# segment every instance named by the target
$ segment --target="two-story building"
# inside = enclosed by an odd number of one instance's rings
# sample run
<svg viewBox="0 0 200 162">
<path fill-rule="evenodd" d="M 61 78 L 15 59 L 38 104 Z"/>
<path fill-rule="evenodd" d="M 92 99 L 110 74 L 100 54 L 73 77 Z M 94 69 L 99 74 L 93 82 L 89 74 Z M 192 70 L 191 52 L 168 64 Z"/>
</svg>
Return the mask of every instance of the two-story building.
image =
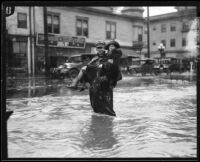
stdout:
<svg viewBox="0 0 200 162">
<path fill-rule="evenodd" d="M 143 7 L 125 7 L 121 14 L 114 13 L 115 7 L 46 7 L 47 12 L 46 17 L 44 13 L 45 9 L 44 7 L 32 6 L 30 7 L 16 7 L 14 14 L 6 18 L 8 36 L 11 43 L 10 52 L 8 59 L 9 65 L 17 69 L 25 69 L 25 73 L 30 74 L 38 74 L 43 71 L 44 72 L 45 63 L 46 59 L 45 54 L 44 28 L 46 27 L 48 34 L 48 58 L 50 63 L 50 67 L 54 67 L 63 62 L 72 55 L 80 53 L 95 53 L 95 47 L 94 45 L 97 40 L 104 40 L 107 42 L 111 40 L 117 40 L 120 44 L 124 55 L 138 56 L 137 48 L 133 48 L 133 43 L 142 42 L 143 40 L 143 27 L 144 23 L 143 14 Z M 48 23 L 45 24 L 45 17 Z"/>
<path fill-rule="evenodd" d="M 197 55 L 197 40 L 199 40 L 198 35 L 199 30 L 197 24 L 197 22 L 196 7 L 190 7 L 186 9 L 186 7 L 177 7 L 178 11 L 176 12 L 165 14 L 150 17 L 150 32 L 150 56 L 151 58 L 160 57 L 161 55 L 158 49 L 158 45 L 159 46 L 161 42 L 165 47 L 165 53 L 166 57 L 181 58 L 185 58 L 196 57 Z"/>
</svg>

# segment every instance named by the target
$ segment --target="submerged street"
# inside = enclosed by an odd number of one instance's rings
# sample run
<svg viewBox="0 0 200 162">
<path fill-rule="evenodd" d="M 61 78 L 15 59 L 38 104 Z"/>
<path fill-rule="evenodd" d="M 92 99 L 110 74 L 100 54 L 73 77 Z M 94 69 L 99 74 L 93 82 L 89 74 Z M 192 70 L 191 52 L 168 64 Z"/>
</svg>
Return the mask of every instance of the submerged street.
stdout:
<svg viewBox="0 0 200 162">
<path fill-rule="evenodd" d="M 7 110 L 13 110 L 14 112 L 8 120 L 8 157 L 12 158 L 19 157 L 32 157 L 30 158 L 51 157 L 67 158 L 74 157 L 115 157 L 131 157 L 135 158 L 140 157 L 197 157 L 197 116 L 196 93 L 196 82 L 193 78 L 157 76 L 152 76 L 136 77 L 126 76 L 118 84 L 114 91 L 114 109 L 117 116 L 113 117 L 94 113 L 90 105 L 88 89 L 82 92 L 70 90 L 66 87 L 67 81 L 49 80 L 30 80 L 22 84 L 15 85 L 16 87 L 7 91 L 7 98 L 6 102 Z"/>
</svg>

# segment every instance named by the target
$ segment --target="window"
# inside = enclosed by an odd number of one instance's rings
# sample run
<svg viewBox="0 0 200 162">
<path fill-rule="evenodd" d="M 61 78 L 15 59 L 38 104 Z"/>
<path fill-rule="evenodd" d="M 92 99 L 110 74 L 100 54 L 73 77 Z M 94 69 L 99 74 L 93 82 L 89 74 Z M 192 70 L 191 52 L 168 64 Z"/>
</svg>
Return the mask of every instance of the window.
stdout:
<svg viewBox="0 0 200 162">
<path fill-rule="evenodd" d="M 115 22 L 111 22 L 107 21 L 106 24 L 106 39 L 115 39 L 116 37 L 116 23 Z"/>
<path fill-rule="evenodd" d="M 143 39 L 142 35 L 143 31 L 143 29 L 144 28 L 140 27 L 138 29 L 138 40 L 140 43 Z"/>
<path fill-rule="evenodd" d="M 187 22 L 183 22 L 182 27 L 182 32 L 188 32 L 189 30 L 189 24 Z"/>
<path fill-rule="evenodd" d="M 27 14 L 25 13 L 18 13 L 18 18 L 17 16 L 18 24 L 18 28 L 27 28 Z"/>
<path fill-rule="evenodd" d="M 161 40 L 161 42 L 166 48 L 166 40 Z"/>
<path fill-rule="evenodd" d="M 155 44 L 157 43 L 153 42 L 153 46 L 157 45 Z"/>
<path fill-rule="evenodd" d="M 153 27 L 153 31 L 156 31 L 156 27 Z"/>
<path fill-rule="evenodd" d="M 166 32 L 166 24 L 161 24 L 161 32 Z"/>
<path fill-rule="evenodd" d="M 175 39 L 170 39 L 170 47 L 175 47 Z"/>
<path fill-rule="evenodd" d="M 170 31 L 176 31 L 176 24 L 171 24 L 170 29 Z"/>
<path fill-rule="evenodd" d="M 60 32 L 60 23 L 59 14 L 53 13 L 48 13 L 47 16 L 47 21 L 48 33 L 52 33 L 59 34 Z"/>
<path fill-rule="evenodd" d="M 77 36 L 83 36 L 88 37 L 88 18 L 82 17 L 77 17 L 76 26 Z"/>
<path fill-rule="evenodd" d="M 189 29 L 189 26 L 187 22 L 183 22 L 183 29 Z"/>
<path fill-rule="evenodd" d="M 24 37 L 19 37 L 15 38 L 15 41 L 13 41 L 13 53 L 14 57 L 13 64 L 14 67 L 25 67 L 27 63 L 27 39 Z"/>
<path fill-rule="evenodd" d="M 182 45 L 183 47 L 186 46 L 186 38 L 182 38 Z"/>
</svg>

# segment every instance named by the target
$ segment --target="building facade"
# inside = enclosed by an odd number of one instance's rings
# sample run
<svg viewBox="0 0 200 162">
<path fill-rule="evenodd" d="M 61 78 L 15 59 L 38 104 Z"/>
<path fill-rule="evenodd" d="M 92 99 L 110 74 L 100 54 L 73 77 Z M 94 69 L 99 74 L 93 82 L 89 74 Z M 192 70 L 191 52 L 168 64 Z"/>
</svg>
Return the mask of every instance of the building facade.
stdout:
<svg viewBox="0 0 200 162">
<path fill-rule="evenodd" d="M 121 15 L 113 12 L 117 8 L 113 7 L 46 7 L 46 18 L 44 15 L 44 7 L 39 7 L 35 6 L 33 7 L 16 7 L 14 14 L 6 18 L 6 25 L 10 50 L 9 55 L 7 58 L 8 66 L 30 75 L 44 73 L 45 61 L 45 53 L 44 32 L 46 27 L 48 34 L 48 58 L 50 63 L 50 67 L 54 67 L 66 61 L 66 59 L 72 55 L 80 53 L 96 53 L 94 44 L 98 40 L 104 40 L 107 42 L 111 40 L 117 40 L 120 44 L 124 55 L 138 56 L 138 48 L 134 47 L 134 43 L 141 43 L 144 38 L 144 20 L 142 15 L 143 11 L 142 7 L 125 7 Z M 45 17 L 47 22 L 45 27 Z"/>
<path fill-rule="evenodd" d="M 150 57 L 153 58 L 160 57 L 161 55 L 158 49 L 158 45 L 159 46 L 161 42 L 165 47 L 165 56 L 167 57 L 180 58 L 185 58 L 196 57 L 197 55 L 197 43 L 199 39 L 198 32 L 199 34 L 199 28 L 197 24 L 196 8 L 194 7 L 189 8 L 181 7 L 177 7 L 178 11 L 176 12 L 161 15 L 153 16 L 150 17 L 150 50 Z"/>
</svg>

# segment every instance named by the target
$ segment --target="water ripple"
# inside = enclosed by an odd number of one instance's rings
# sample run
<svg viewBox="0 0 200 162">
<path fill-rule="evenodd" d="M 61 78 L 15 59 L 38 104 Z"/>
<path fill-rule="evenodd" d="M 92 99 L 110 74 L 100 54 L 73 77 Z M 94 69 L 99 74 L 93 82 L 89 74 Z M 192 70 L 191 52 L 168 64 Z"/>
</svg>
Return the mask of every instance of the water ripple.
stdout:
<svg viewBox="0 0 200 162">
<path fill-rule="evenodd" d="M 196 108 L 196 86 L 187 84 L 183 86 L 182 84 L 174 86 L 170 83 L 170 87 L 167 83 L 160 84 L 158 79 L 155 84 L 146 84 L 145 78 L 143 81 L 139 80 L 134 83 L 130 83 L 127 85 L 120 83 L 118 87 L 114 90 L 114 108 L 118 117 L 112 117 L 93 113 L 89 101 L 88 90 L 83 93 L 75 91 L 70 91 L 60 88 L 57 92 L 43 96 L 30 98 L 15 98 L 6 100 L 7 110 L 14 110 L 14 114 L 8 119 L 8 141 L 9 157 L 95 157 L 196 157 L 197 127 L 196 123 L 197 119 Z M 130 77 L 128 81 L 132 81 Z"/>
</svg>

